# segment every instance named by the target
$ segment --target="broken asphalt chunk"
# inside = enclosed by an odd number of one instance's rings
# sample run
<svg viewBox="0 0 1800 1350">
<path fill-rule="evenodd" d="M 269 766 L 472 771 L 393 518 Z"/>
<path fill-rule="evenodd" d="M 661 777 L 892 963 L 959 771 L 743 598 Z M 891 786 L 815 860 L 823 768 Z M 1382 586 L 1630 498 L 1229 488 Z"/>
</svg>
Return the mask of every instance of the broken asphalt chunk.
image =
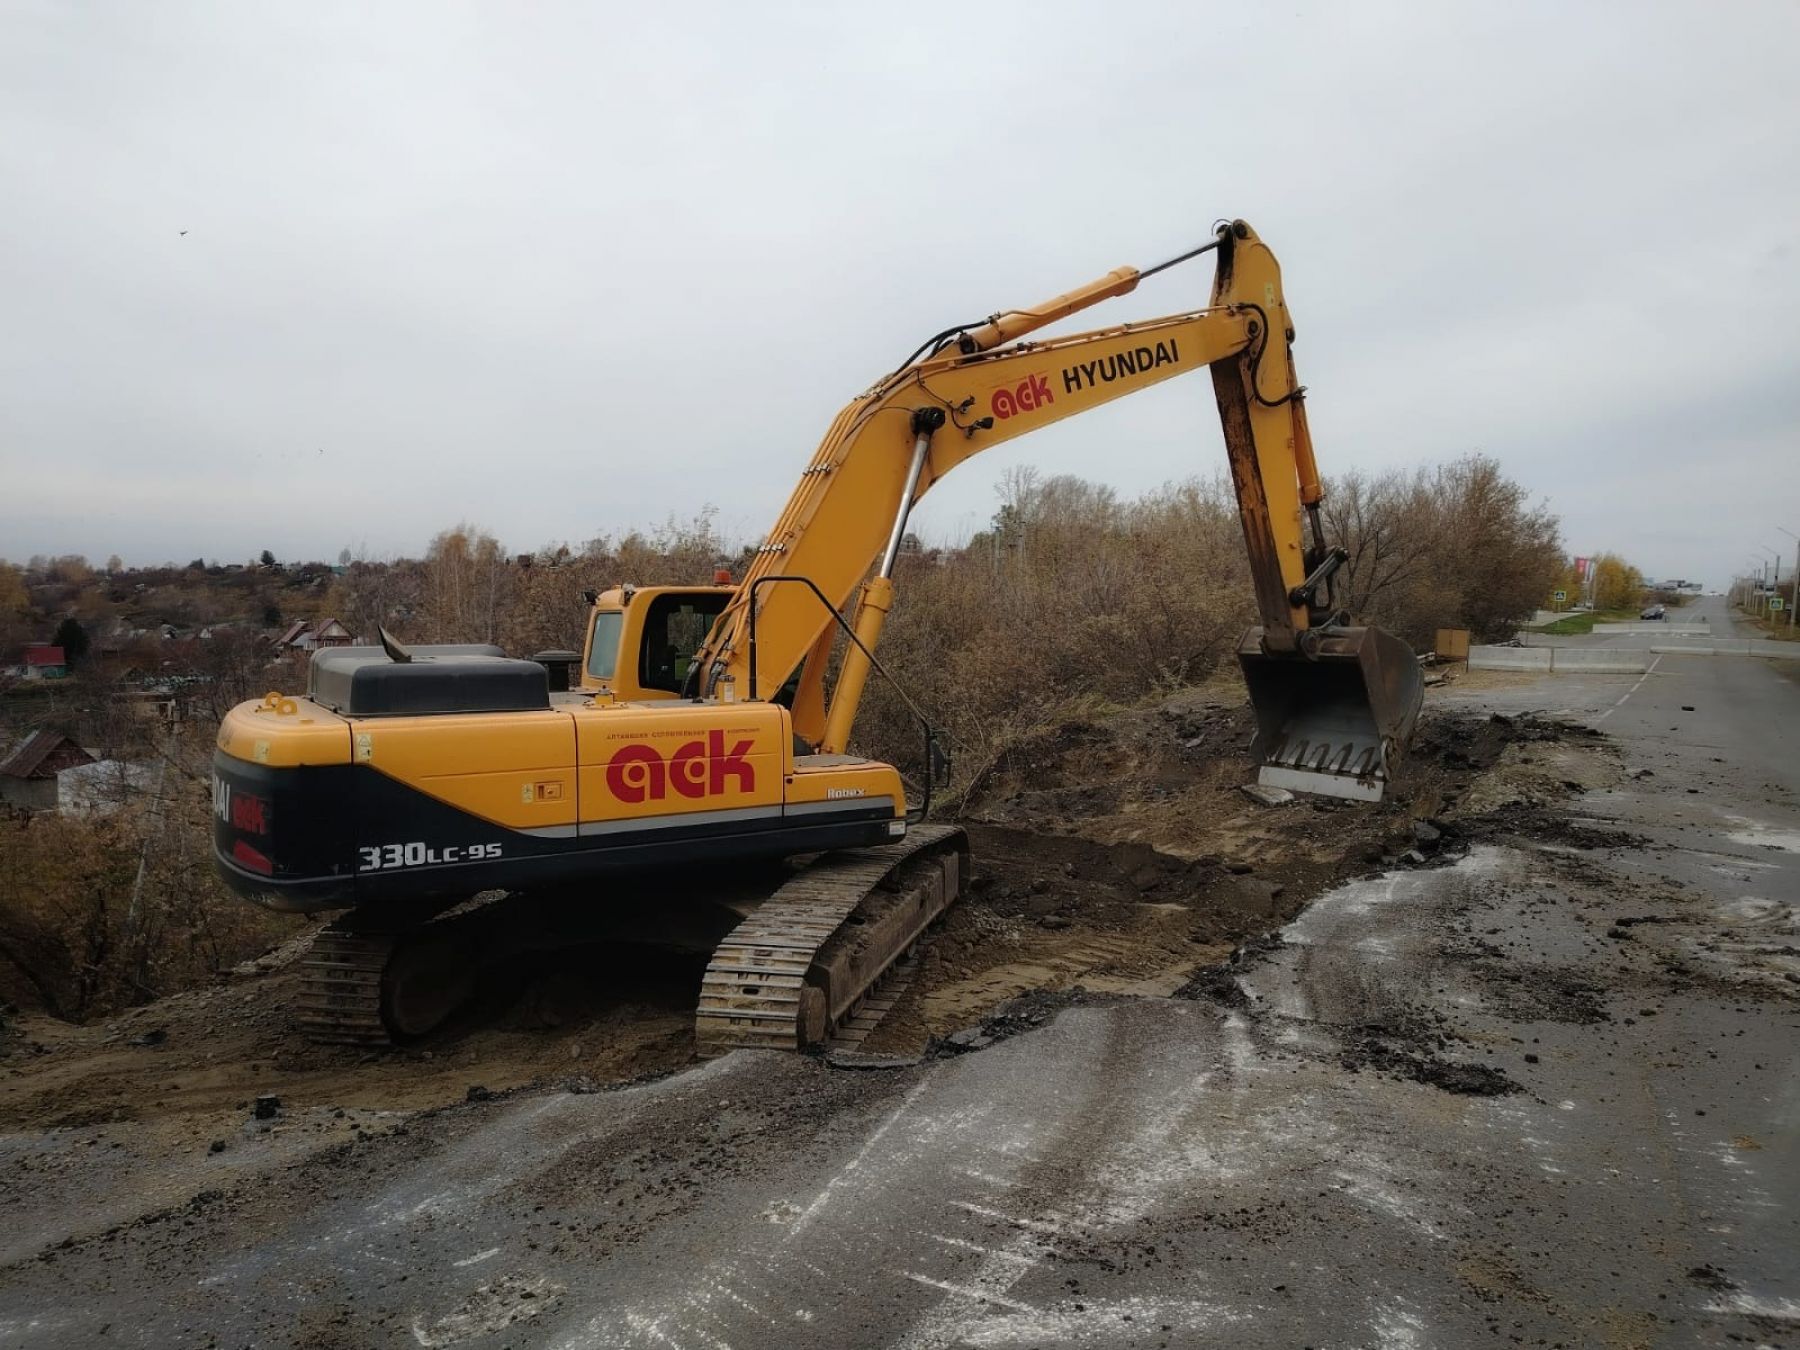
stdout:
<svg viewBox="0 0 1800 1350">
<path fill-rule="evenodd" d="M 1276 787 L 1270 787 L 1259 784 L 1246 784 L 1240 786 L 1240 791 L 1249 798 L 1267 806 L 1278 806 L 1293 801 L 1295 794 L 1288 790 Z"/>
</svg>

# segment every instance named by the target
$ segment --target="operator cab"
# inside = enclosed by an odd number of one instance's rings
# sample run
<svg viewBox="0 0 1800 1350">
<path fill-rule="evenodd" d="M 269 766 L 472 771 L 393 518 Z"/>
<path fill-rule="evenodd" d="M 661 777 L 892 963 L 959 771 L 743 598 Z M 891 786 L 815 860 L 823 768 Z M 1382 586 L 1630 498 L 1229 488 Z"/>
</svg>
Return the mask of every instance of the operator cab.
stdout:
<svg viewBox="0 0 1800 1350">
<path fill-rule="evenodd" d="M 736 592 L 736 587 L 633 587 L 628 585 L 603 592 L 594 598 L 583 655 L 580 689 L 591 693 L 605 693 L 620 701 L 666 700 L 680 697 L 694 656 Z"/>
</svg>

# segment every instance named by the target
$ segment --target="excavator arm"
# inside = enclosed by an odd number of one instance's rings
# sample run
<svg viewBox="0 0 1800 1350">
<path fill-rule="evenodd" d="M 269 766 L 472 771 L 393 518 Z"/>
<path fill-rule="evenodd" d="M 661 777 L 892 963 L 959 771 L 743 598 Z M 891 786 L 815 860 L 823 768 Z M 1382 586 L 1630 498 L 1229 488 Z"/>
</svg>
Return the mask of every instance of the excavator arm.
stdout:
<svg viewBox="0 0 1800 1350">
<path fill-rule="evenodd" d="M 1234 222 L 1203 247 L 1143 273 L 1127 267 L 1029 310 L 1012 311 L 939 335 L 909 361 L 839 413 L 696 662 L 702 697 L 769 698 L 800 671 L 793 704 L 796 733 L 825 752 L 844 750 L 892 594 L 890 577 L 912 506 L 946 473 L 985 450 L 1192 370 L 1210 369 L 1249 554 L 1261 627 L 1246 639 L 1245 671 L 1256 701 L 1258 660 L 1316 661 L 1327 630 L 1337 648 L 1350 630 L 1331 624 L 1330 577 L 1343 555 L 1325 544 L 1318 516 L 1321 490 L 1290 350 L 1293 332 L 1274 255 L 1244 222 Z M 1219 255 L 1211 302 L 1205 309 L 1043 340 L 1031 333 L 1134 288 L 1142 278 L 1208 251 Z M 1415 664 L 1411 714 L 1375 717 L 1388 725 L 1371 759 L 1364 743 L 1325 772 L 1370 781 L 1403 739 L 1417 706 Z M 1275 760 L 1339 755 L 1344 745 L 1295 740 L 1266 725 L 1258 740 L 1265 769 Z M 855 598 L 854 635 L 828 705 L 823 678 L 841 612 Z"/>
</svg>

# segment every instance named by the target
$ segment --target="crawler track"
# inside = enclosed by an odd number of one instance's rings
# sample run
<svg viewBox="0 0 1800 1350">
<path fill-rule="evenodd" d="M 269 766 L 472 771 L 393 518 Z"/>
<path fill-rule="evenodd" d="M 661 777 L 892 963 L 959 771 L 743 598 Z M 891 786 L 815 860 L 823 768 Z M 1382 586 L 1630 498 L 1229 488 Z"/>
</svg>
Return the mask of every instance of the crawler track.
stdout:
<svg viewBox="0 0 1800 1350">
<path fill-rule="evenodd" d="M 867 1019 L 873 1008 L 858 1009 L 894 964 L 903 957 L 931 921 L 959 896 L 967 870 L 967 840 L 961 829 L 922 825 L 901 843 L 822 856 L 777 890 L 719 944 L 705 972 L 696 1019 L 696 1047 L 706 1057 L 737 1048 L 803 1049 Z"/>
<path fill-rule="evenodd" d="M 301 966 L 301 986 L 295 1012 L 303 1033 L 314 1042 L 333 1044 L 389 1045 L 391 1037 L 382 1015 L 382 973 L 398 941 L 396 936 L 356 933 L 333 924 L 320 931 Z"/>
<path fill-rule="evenodd" d="M 450 912 L 410 927 L 372 932 L 358 929 L 356 915 L 348 915 L 321 930 L 302 964 L 297 1016 L 303 1034 L 317 1043 L 381 1046 L 417 1037 L 436 1027 L 472 994 L 483 959 L 505 949 L 499 938 L 508 927 L 505 914 L 495 905 Z"/>
</svg>

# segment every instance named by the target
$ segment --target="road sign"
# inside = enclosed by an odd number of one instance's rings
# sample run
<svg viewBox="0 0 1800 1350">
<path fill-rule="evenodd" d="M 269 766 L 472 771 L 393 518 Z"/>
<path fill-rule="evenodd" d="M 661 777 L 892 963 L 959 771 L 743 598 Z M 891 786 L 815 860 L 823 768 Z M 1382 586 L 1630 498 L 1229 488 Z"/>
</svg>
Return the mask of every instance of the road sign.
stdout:
<svg viewBox="0 0 1800 1350">
<path fill-rule="evenodd" d="M 1567 599 L 1567 594 L 1566 590 L 1556 590 L 1553 594 L 1553 600 L 1557 603 L 1564 603 Z"/>
<path fill-rule="evenodd" d="M 1784 609 L 1784 600 L 1781 596 L 1771 597 L 1769 604 L 1769 608 L 1771 612 L 1777 612 Z"/>
</svg>

